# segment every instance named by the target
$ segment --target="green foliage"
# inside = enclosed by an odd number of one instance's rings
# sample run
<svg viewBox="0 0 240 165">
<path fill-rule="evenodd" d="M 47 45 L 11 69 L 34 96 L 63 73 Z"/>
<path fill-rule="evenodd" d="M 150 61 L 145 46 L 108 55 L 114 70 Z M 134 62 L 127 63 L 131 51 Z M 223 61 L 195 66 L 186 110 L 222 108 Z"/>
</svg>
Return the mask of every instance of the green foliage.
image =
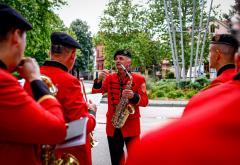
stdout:
<svg viewBox="0 0 240 165">
<path fill-rule="evenodd" d="M 169 79 L 174 79 L 175 77 L 173 72 L 167 72 L 166 74 L 166 78 Z"/>
<path fill-rule="evenodd" d="M 150 0 L 145 4 L 136 5 L 132 0 L 111 0 L 106 7 L 100 23 L 100 31 L 94 38 L 94 45 L 103 44 L 105 47 L 104 51 L 105 59 L 105 65 L 108 68 L 112 67 L 113 55 L 116 49 L 123 48 L 129 48 L 133 53 L 133 66 L 140 66 L 147 69 L 152 67 L 152 66 L 160 63 L 162 59 L 166 58 L 171 59 L 171 50 L 168 32 L 167 23 L 165 16 L 164 4 L 164 0 Z M 184 0 L 182 3 L 182 16 L 184 44 L 185 63 L 188 68 L 190 62 L 191 34 L 190 30 L 192 22 L 193 6 L 193 1 L 188 1 Z M 181 48 L 179 43 L 180 41 L 180 36 L 179 29 L 180 25 L 178 9 L 178 0 L 171 0 L 172 12 L 171 14 L 176 28 L 177 53 L 180 61 Z M 199 29 L 201 6 L 200 1 L 197 1 L 196 8 L 195 29 Z M 209 40 L 207 39 L 205 46 L 203 57 L 205 62 L 207 60 Z M 207 21 L 207 15 L 206 10 L 204 10 L 203 19 L 203 26 L 205 26 Z M 196 39 L 200 33 L 196 31 L 195 38 L 194 50 L 196 50 Z M 215 13 L 215 18 L 220 14 Z M 200 50 L 202 44 L 200 41 Z M 205 5 L 206 7 L 206 0 L 204 0 Z M 201 34 L 201 38 L 203 38 L 203 34 Z M 194 58 L 196 53 L 194 52 Z"/>
<path fill-rule="evenodd" d="M 146 89 L 148 89 L 148 94 L 150 99 L 164 98 L 165 99 L 188 99 L 190 98 L 199 91 L 204 88 L 208 85 L 210 81 L 204 77 L 200 77 L 202 78 L 197 79 L 193 82 L 189 81 L 190 80 L 180 81 L 178 82 L 175 80 L 170 79 L 162 80 L 155 82 L 153 80 L 147 81 L 147 86 L 151 87 Z"/>
<path fill-rule="evenodd" d="M 167 97 L 172 99 L 181 98 L 185 95 L 184 94 L 181 90 L 178 90 L 174 91 L 169 91 L 171 92 L 167 93 Z"/>
<path fill-rule="evenodd" d="M 199 92 L 197 91 L 199 90 L 190 90 L 186 92 L 186 94 L 185 98 L 189 99 L 194 95 Z"/>
<path fill-rule="evenodd" d="M 21 79 L 21 77 L 19 73 L 17 72 L 13 72 L 12 75 L 18 79 Z"/>
<path fill-rule="evenodd" d="M 65 0 L 52 1 L 48 0 L 14 0 L 1 0 L 1 3 L 3 3 L 7 4 L 11 6 L 20 12 L 33 26 L 33 30 L 29 31 L 27 34 L 27 46 L 25 52 L 25 56 L 30 56 L 36 58 L 39 63 L 41 64 L 44 62 L 48 55 L 48 51 L 50 46 L 50 36 L 51 32 L 56 31 L 62 31 L 66 30 L 62 21 L 53 11 L 53 10 L 58 8 L 66 4 Z"/>
<path fill-rule="evenodd" d="M 111 0 L 108 4 L 101 19 L 100 26 L 100 32 L 94 38 L 94 45 L 100 44 L 104 44 L 105 65 L 108 69 L 112 67 L 113 57 L 114 52 L 118 49 L 125 48 L 129 49 L 133 55 L 133 67 L 140 67 L 138 66 L 146 67 L 150 66 L 153 64 L 157 64 L 160 60 L 160 49 L 161 49 L 159 40 L 152 40 L 152 36 L 149 30 L 150 25 L 148 23 L 148 16 L 145 8 L 140 5 L 133 5 L 132 1 L 128 0 Z"/>
<path fill-rule="evenodd" d="M 93 45 L 92 41 L 91 32 L 89 31 L 89 27 L 86 22 L 79 19 L 77 19 L 71 23 L 70 28 L 74 33 L 76 36 L 78 42 L 80 43 L 81 47 L 81 54 L 78 55 L 74 66 L 74 69 L 80 70 L 84 70 L 89 69 L 88 67 L 92 66 L 93 60 Z"/>
</svg>

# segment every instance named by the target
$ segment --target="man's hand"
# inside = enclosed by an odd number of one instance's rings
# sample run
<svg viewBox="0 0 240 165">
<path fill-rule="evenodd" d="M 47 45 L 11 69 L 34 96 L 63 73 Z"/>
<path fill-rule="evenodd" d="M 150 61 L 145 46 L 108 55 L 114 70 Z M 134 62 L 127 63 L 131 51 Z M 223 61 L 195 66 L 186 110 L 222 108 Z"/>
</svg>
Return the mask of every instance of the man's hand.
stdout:
<svg viewBox="0 0 240 165">
<path fill-rule="evenodd" d="M 128 89 L 124 89 L 122 93 L 122 97 L 126 98 L 131 99 L 134 97 L 134 92 L 133 91 Z"/>
<path fill-rule="evenodd" d="M 39 65 L 38 64 L 34 58 L 26 57 L 28 58 L 23 59 L 17 69 L 18 73 L 19 71 L 20 76 L 31 82 L 34 80 L 41 80 L 40 73 Z"/>
<path fill-rule="evenodd" d="M 96 113 L 97 112 L 97 108 L 96 104 L 92 103 L 92 101 L 90 99 L 88 104 L 87 102 L 88 109 L 89 109 L 95 112 Z"/>
<path fill-rule="evenodd" d="M 109 74 L 110 74 L 109 70 L 104 69 L 104 70 L 99 73 L 98 82 L 103 81 L 104 81 Z"/>
</svg>

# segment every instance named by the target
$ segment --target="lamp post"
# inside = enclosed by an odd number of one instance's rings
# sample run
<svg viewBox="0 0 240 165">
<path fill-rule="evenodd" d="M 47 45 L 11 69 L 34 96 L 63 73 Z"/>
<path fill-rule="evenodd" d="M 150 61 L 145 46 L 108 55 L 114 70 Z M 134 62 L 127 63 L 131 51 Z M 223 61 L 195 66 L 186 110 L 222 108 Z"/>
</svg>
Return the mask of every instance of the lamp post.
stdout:
<svg viewBox="0 0 240 165">
<path fill-rule="evenodd" d="M 85 50 L 87 51 L 87 67 L 88 79 L 89 81 L 89 50 Z"/>
</svg>

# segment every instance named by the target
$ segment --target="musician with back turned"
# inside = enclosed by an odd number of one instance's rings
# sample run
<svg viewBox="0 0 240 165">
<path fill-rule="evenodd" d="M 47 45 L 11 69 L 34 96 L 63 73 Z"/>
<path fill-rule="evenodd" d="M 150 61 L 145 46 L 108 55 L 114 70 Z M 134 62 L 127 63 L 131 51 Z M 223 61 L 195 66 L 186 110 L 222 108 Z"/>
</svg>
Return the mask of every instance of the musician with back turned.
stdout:
<svg viewBox="0 0 240 165">
<path fill-rule="evenodd" d="M 11 165 L 16 165 L 20 164 L 25 165 L 35 165 L 40 164 L 40 155 L 38 151 L 38 145 L 43 144 L 55 144 L 63 141 L 66 135 L 66 129 L 61 107 L 57 100 L 51 95 L 46 85 L 41 81 L 39 67 L 37 63 L 34 59 L 30 58 L 23 59 L 24 52 L 26 44 L 26 32 L 32 29 L 32 25 L 22 16 L 17 11 L 6 5 L 0 3 L 0 164 Z M 34 99 L 25 92 L 18 82 L 16 78 L 11 75 L 11 72 L 16 70 L 19 72 L 21 76 L 28 80 L 30 82 L 30 86 L 33 90 Z"/>
<path fill-rule="evenodd" d="M 233 77 L 237 74 L 237 70 L 234 63 L 234 58 L 238 48 L 238 42 L 236 38 L 232 35 L 228 34 L 221 34 L 219 35 L 214 35 L 212 39 L 210 45 L 210 59 L 209 64 L 210 62 L 210 67 L 215 68 L 216 68 L 217 72 L 217 78 L 215 78 L 207 88 L 202 91 L 207 90 L 227 82 L 233 79 Z M 192 108 L 196 103 L 198 104 L 205 101 L 201 100 L 199 96 L 203 92 L 199 92 L 199 93 L 191 98 L 189 102 L 186 106 L 183 113 L 183 116 L 185 116 L 190 113 L 191 113 L 193 108 Z"/>
<path fill-rule="evenodd" d="M 129 142 L 135 139 L 138 140 L 140 133 L 140 119 L 139 106 L 147 106 L 148 100 L 146 89 L 146 83 L 144 77 L 138 74 L 132 73 L 130 72 L 131 60 L 131 54 L 128 50 L 122 49 L 124 50 L 117 50 L 114 55 L 114 59 L 116 67 L 118 71 L 117 73 L 112 73 L 110 74 L 108 70 L 105 70 L 99 74 L 99 76 L 94 82 L 92 93 L 108 93 L 108 111 L 106 115 L 107 117 L 106 130 L 111 159 L 112 165 L 117 165 L 124 164 L 124 143 L 128 150 Z M 129 115 L 124 125 L 119 127 L 115 125 L 118 123 L 113 122 L 113 119 L 117 110 L 125 110 L 124 104 L 127 101 L 135 111 L 134 113 Z"/>
<path fill-rule="evenodd" d="M 88 117 L 87 128 L 87 137 L 85 145 L 77 146 L 66 148 L 56 150 L 56 158 L 60 158 L 63 154 L 63 153 L 67 153 L 71 154 L 77 158 L 80 164 L 88 165 L 92 165 L 90 137 L 89 133 L 95 128 L 96 122 L 95 116 L 96 114 L 96 105 L 92 103 L 87 103 L 84 99 L 79 80 L 75 77 L 70 74 L 69 72 L 73 67 L 76 57 L 76 50 L 81 48 L 80 44 L 69 35 L 63 32 L 53 32 L 51 35 L 51 49 L 49 54 L 50 56 L 50 61 L 46 61 L 41 68 L 41 74 L 45 75 L 51 78 L 52 81 L 58 90 L 56 94 L 56 97 L 63 107 L 63 111 L 66 123 L 82 118 L 80 117 Z"/>
</svg>

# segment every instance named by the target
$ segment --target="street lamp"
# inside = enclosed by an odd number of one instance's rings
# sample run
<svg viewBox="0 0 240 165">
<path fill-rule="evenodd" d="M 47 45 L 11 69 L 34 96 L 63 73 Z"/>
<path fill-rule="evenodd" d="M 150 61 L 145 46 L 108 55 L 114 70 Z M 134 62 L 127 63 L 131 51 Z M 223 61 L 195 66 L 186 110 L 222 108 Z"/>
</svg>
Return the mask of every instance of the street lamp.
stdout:
<svg viewBox="0 0 240 165">
<path fill-rule="evenodd" d="M 89 81 L 89 50 L 86 49 L 87 53 L 87 67 L 88 79 Z"/>
</svg>

